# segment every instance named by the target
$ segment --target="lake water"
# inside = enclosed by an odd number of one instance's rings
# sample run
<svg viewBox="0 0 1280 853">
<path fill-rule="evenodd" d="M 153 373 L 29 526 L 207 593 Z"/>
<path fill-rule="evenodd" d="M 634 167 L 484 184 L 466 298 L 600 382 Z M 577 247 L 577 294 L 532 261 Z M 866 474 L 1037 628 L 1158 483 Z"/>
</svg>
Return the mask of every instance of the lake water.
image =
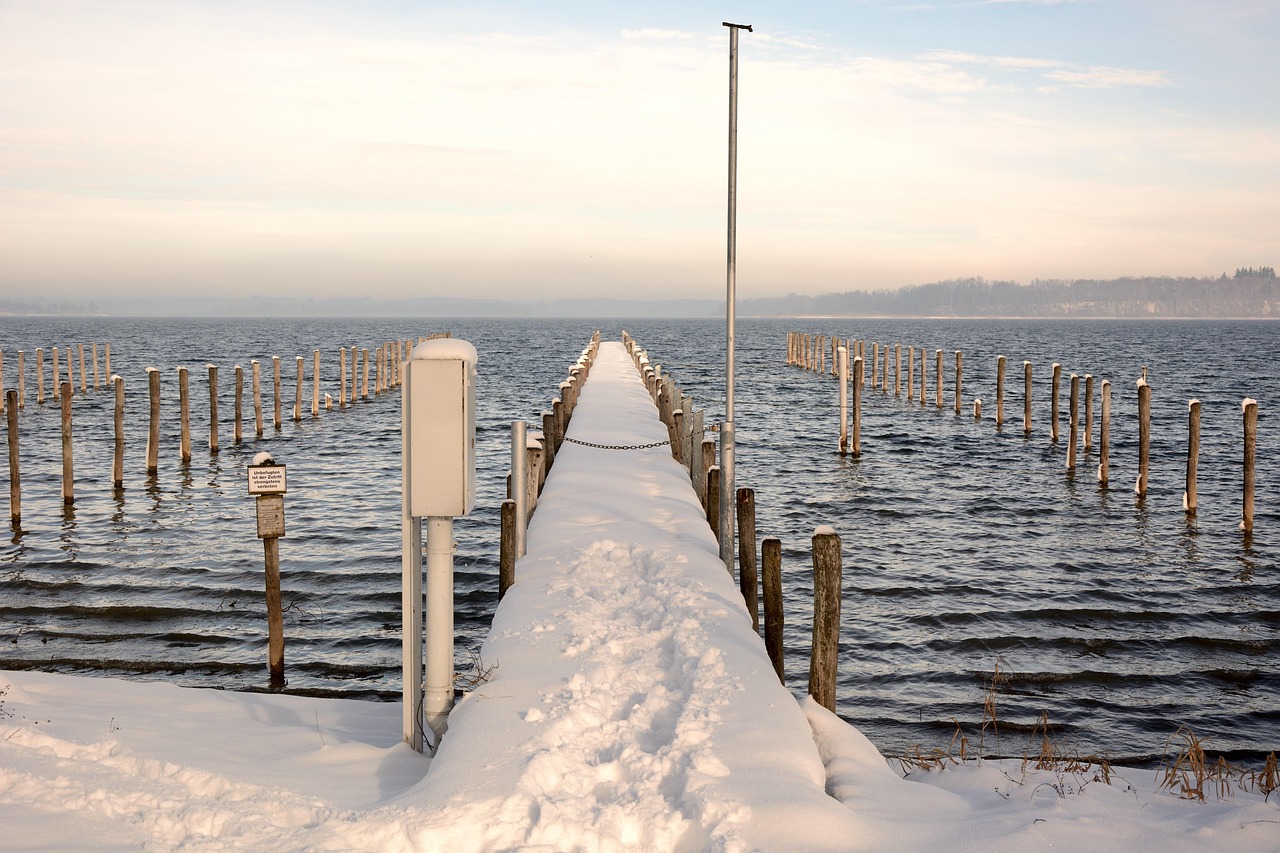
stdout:
<svg viewBox="0 0 1280 853">
<path fill-rule="evenodd" d="M 1030 731 L 1046 711 L 1059 746 L 1136 762 L 1158 755 L 1179 725 L 1187 724 L 1213 749 L 1251 760 L 1280 747 L 1280 588 L 1277 572 L 1280 466 L 1269 418 L 1280 389 L 1279 326 L 1260 322 L 740 320 L 737 338 L 737 485 L 756 489 L 759 534 L 783 540 L 788 684 L 799 693 L 805 686 L 811 615 L 810 534 L 827 523 L 842 535 L 845 570 L 839 711 L 887 752 L 946 745 L 959 722 L 976 742 L 986 688 L 998 663 L 998 731 L 985 734 L 986 751 L 1015 755 L 1039 748 Z M 21 414 L 23 522 L 0 550 L 0 668 L 28 668 L 236 689 L 267 688 L 262 556 L 243 468 L 264 448 L 289 467 L 285 538 L 280 544 L 289 691 L 395 700 L 400 688 L 399 394 L 393 392 L 310 417 L 311 351 L 322 349 L 322 390 L 337 394 L 338 349 L 449 330 L 478 349 L 477 511 L 456 523 L 458 671 L 471 673 L 496 603 L 498 518 L 513 418 L 537 418 L 596 327 L 610 340 L 628 330 L 715 421 L 723 416 L 723 321 L 0 318 L 5 387 L 14 387 L 19 348 L 27 352 L 27 406 Z M 867 390 L 859 461 L 838 455 L 835 380 L 786 366 L 786 332 L 790 329 L 945 350 L 946 406 L 929 404 Z M 106 390 L 75 396 L 76 503 L 63 512 L 58 410 L 34 403 L 34 348 L 59 345 L 111 341 L 113 370 L 125 378 L 127 446 L 124 491 L 111 489 L 112 395 Z M 1071 371 L 1114 383 L 1110 487 L 1096 481 L 1097 443 L 1066 473 L 1066 392 Z M 250 402 L 243 443 L 232 443 L 233 365 L 263 361 L 265 433 L 255 440 Z M 1242 397 L 1260 400 L 1255 532 L 1241 534 Z M 1136 379 L 1145 365 L 1153 388 L 1152 462 L 1148 497 L 1137 501 Z M 1187 399 L 1203 401 L 1198 515 L 1189 521 L 1182 509 Z M 161 368 L 165 398 L 159 471 L 145 474 L 146 366 Z M 193 461 L 179 461 L 177 366 L 191 369 Z M 209 453 L 206 363 L 219 365 L 220 454 Z M 1049 376 L 1053 361 L 1063 364 L 1062 439 L 1049 441 Z M 1033 433 L 1022 433 L 1022 360 L 1035 363 Z M 284 423 L 271 425 L 271 355 L 283 356 Z M 994 426 L 996 355 L 1008 356 L 1005 426 Z M 308 358 L 303 419 L 291 421 L 296 355 Z M 955 349 L 964 350 L 965 406 L 959 417 L 952 406 Z M 972 418 L 973 396 L 984 399 L 984 419 Z"/>
</svg>

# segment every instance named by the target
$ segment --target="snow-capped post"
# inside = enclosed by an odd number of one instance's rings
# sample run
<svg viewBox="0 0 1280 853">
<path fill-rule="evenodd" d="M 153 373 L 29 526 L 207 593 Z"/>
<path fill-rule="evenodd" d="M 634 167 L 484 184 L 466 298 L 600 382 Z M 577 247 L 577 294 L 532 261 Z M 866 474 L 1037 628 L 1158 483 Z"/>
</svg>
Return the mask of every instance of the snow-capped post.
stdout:
<svg viewBox="0 0 1280 853">
<path fill-rule="evenodd" d="M 19 453 L 18 393 L 11 389 L 6 392 L 7 439 L 10 487 L 10 510 L 11 526 L 16 530 L 20 528 L 21 508 L 21 495 Z"/>
<path fill-rule="evenodd" d="M 37 402 L 42 405 L 45 401 L 44 372 L 43 363 L 43 348 L 38 347 L 35 352 L 36 356 L 37 397 Z"/>
<path fill-rule="evenodd" d="M 943 408 L 943 386 L 944 382 L 943 363 L 943 352 L 940 348 L 935 351 L 935 383 L 936 387 L 935 402 L 935 407 L 939 409 Z"/>
<path fill-rule="evenodd" d="M 1109 478 L 1110 411 L 1111 405 L 1111 383 L 1106 379 L 1101 384 L 1101 403 L 1099 443 L 1099 455 L 1098 480 L 1102 487 L 1106 488 Z"/>
<path fill-rule="evenodd" d="M 955 353 L 955 412 L 958 416 L 961 412 L 962 400 L 962 352 L 958 350 Z"/>
<path fill-rule="evenodd" d="M 848 426 L 848 397 L 849 369 L 848 350 L 842 346 L 838 351 L 839 377 L 839 451 L 842 456 L 847 454 L 849 441 Z"/>
<path fill-rule="evenodd" d="M 781 683 L 785 684 L 783 641 L 784 620 L 781 575 L 781 543 L 779 539 L 771 537 L 763 540 L 761 545 L 762 569 L 762 585 L 764 616 L 764 639 L 767 654 Z"/>
<path fill-rule="evenodd" d="M 523 420 L 512 420 L 511 425 L 511 496 L 516 507 L 516 522 L 512 529 L 512 541 L 513 551 L 512 566 L 515 566 L 515 557 L 525 556 L 525 533 L 527 521 L 525 514 L 525 478 L 527 471 L 525 463 L 525 448 L 530 441 L 526 434 L 529 429 Z M 499 593 L 502 588 L 499 584 Z"/>
<path fill-rule="evenodd" d="M 62 497 L 64 506 L 68 506 L 74 503 L 74 479 L 72 449 L 72 384 L 69 380 L 63 384 L 61 400 L 62 473 Z"/>
<path fill-rule="evenodd" d="M 973 416 L 975 420 L 980 420 L 982 416 L 982 402 L 981 398 L 975 398 L 973 402 Z"/>
<path fill-rule="evenodd" d="M 1031 432 L 1032 422 L 1032 362 L 1028 361 L 1024 361 L 1024 436 L 1029 436 Z"/>
<path fill-rule="evenodd" d="M 1093 411 L 1094 377 L 1087 373 L 1084 377 L 1084 416 L 1083 449 L 1087 452 L 1091 449 L 1092 443 L 1091 437 L 1093 429 Z"/>
<path fill-rule="evenodd" d="M 474 507 L 476 479 L 475 446 L 475 399 L 476 349 L 467 341 L 444 338 L 417 343 L 404 365 L 402 404 L 402 500 L 403 738 L 414 750 L 423 750 L 424 722 L 438 745 L 446 730 L 454 695 L 453 636 L 453 517 L 468 515 Z M 426 547 L 426 646 L 425 679 L 423 661 L 423 604 L 422 519 L 427 518 Z M 513 447 L 513 471 L 517 468 Z"/>
<path fill-rule="evenodd" d="M 313 358 L 312 393 L 311 414 L 313 418 L 319 415 L 320 390 L 320 349 L 314 349 L 312 354 Z"/>
<path fill-rule="evenodd" d="M 996 413 L 996 426 L 998 431 L 1002 428 L 1004 420 L 1004 389 L 1006 370 L 1006 357 L 1000 354 L 997 359 Z"/>
<path fill-rule="evenodd" d="M 1069 443 L 1066 466 L 1068 471 L 1074 471 L 1076 463 L 1076 456 L 1079 437 L 1079 401 L 1080 377 L 1075 372 L 1070 375 L 1069 422 Z"/>
<path fill-rule="evenodd" d="M 207 364 L 209 395 L 210 418 L 209 437 L 209 448 L 211 453 L 219 453 L 218 393 L 218 369 L 216 365 Z"/>
<path fill-rule="evenodd" d="M 243 383 L 244 377 L 242 365 L 236 364 L 235 368 L 234 413 L 233 439 L 235 444 L 239 444 L 242 440 L 243 430 Z"/>
<path fill-rule="evenodd" d="M 146 449 L 146 471 L 148 475 L 156 475 L 158 468 L 158 450 L 160 430 L 160 372 L 155 368 L 149 366 L 146 370 L 148 377 L 150 408 L 149 428 Z"/>
<path fill-rule="evenodd" d="M 113 489 L 118 490 L 123 489 L 124 447 L 124 382 L 121 376 L 111 375 L 110 379 L 114 387 L 114 444 L 112 476 Z"/>
<path fill-rule="evenodd" d="M 1188 516 L 1195 516 L 1197 509 L 1197 473 L 1200 444 L 1200 424 L 1201 404 L 1199 400 L 1193 399 L 1188 401 L 1188 447 L 1183 505 Z"/>
<path fill-rule="evenodd" d="M 860 429 L 862 398 L 862 387 L 864 376 L 864 359 L 860 356 L 854 360 L 853 369 L 852 392 L 852 422 L 850 448 L 851 452 L 855 459 L 860 456 Z"/>
<path fill-rule="evenodd" d="M 264 543 L 265 590 L 268 619 L 268 658 L 270 687 L 277 688 L 284 686 L 284 646 L 279 564 L 278 538 L 285 536 L 284 509 L 284 495 L 287 491 L 286 466 L 276 462 L 270 453 L 258 452 L 247 467 L 247 493 L 256 498 L 257 535 Z"/>
<path fill-rule="evenodd" d="M 1150 442 L 1151 390 L 1146 377 L 1146 369 L 1144 366 L 1143 374 L 1137 381 L 1139 420 L 1139 472 L 1135 488 L 1135 492 L 1139 499 L 1145 498 L 1147 492 L 1149 468 Z"/>
<path fill-rule="evenodd" d="M 1054 362 L 1052 366 L 1051 395 L 1051 442 L 1057 443 L 1059 438 L 1060 393 L 1061 375 L 1061 364 Z"/>
<path fill-rule="evenodd" d="M 737 491 L 737 521 L 738 525 L 740 586 L 746 607 L 751 616 L 753 631 L 759 633 L 759 613 L 758 568 L 756 552 L 756 518 L 754 489 L 740 487 Z"/>
<path fill-rule="evenodd" d="M 189 373 L 187 367 L 180 367 L 178 371 L 179 393 L 180 431 L 180 458 L 183 465 L 189 464 L 191 460 L 191 441 L 189 411 Z"/>
<path fill-rule="evenodd" d="M 838 670 L 838 655 L 841 603 L 841 540 L 834 529 L 826 525 L 816 528 L 812 537 L 812 558 L 814 578 L 813 630 L 808 693 L 829 711 L 835 712 L 835 694 Z"/>
<path fill-rule="evenodd" d="M 1239 528 L 1248 536 L 1252 534 L 1253 526 L 1257 422 L 1258 414 L 1258 401 L 1251 398 L 1245 398 L 1242 402 L 1244 422 L 1243 485 L 1242 520 Z"/>
</svg>

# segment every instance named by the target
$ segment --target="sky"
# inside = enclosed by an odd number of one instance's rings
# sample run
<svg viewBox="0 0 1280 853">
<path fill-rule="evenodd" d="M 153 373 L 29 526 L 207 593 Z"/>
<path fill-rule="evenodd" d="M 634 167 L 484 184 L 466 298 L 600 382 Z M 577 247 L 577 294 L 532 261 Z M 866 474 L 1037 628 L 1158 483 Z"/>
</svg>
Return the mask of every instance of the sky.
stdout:
<svg viewBox="0 0 1280 853">
<path fill-rule="evenodd" d="M 1210 274 L 1280 262 L 1280 116 L 1274 108 L 1280 77 L 1280 3 L 1266 0 L 930 0 L 923 2 L 503 2 L 106 0 L 0 0 L 0 297 L 226 296 L 723 297 L 725 290 L 729 21 L 754 25 L 740 36 L 737 297 L 882 288 L 971 276 L 996 280 Z"/>
</svg>

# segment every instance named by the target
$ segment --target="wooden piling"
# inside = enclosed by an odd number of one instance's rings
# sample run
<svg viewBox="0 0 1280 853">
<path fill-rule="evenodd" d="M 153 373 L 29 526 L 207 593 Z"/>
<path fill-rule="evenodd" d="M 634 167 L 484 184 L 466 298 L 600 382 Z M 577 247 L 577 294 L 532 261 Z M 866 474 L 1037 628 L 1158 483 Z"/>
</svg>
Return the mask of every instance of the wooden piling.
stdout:
<svg viewBox="0 0 1280 853">
<path fill-rule="evenodd" d="M 347 352 L 345 346 L 340 349 L 339 375 L 340 385 L 338 400 L 340 409 L 345 409 L 347 393 L 346 384 L 346 360 Z"/>
<path fill-rule="evenodd" d="M 278 536 L 267 536 L 262 539 L 264 546 L 265 592 L 268 615 L 268 648 L 269 682 L 272 687 L 283 687 L 285 683 L 284 670 L 284 645 L 282 608 L 280 586 Z"/>
<path fill-rule="evenodd" d="M 842 348 L 838 351 L 839 373 L 839 451 L 842 456 L 847 454 L 849 441 L 848 426 L 848 386 L 849 382 L 848 367 L 848 349 Z"/>
<path fill-rule="evenodd" d="M 251 360 L 252 378 L 252 390 L 255 418 L 255 435 L 260 438 L 263 436 L 264 430 L 262 410 L 260 382 L 260 363 L 257 359 Z"/>
<path fill-rule="evenodd" d="M 773 537 L 762 540 L 762 587 L 764 611 L 764 639 L 767 654 L 781 683 L 785 684 L 784 651 L 783 643 L 784 619 L 781 572 L 781 541 Z"/>
<path fill-rule="evenodd" d="M 958 350 L 955 353 L 955 412 L 958 416 L 961 412 L 962 400 L 962 352 Z"/>
<path fill-rule="evenodd" d="M 311 409 L 311 414 L 314 418 L 319 415 L 320 393 L 320 349 L 313 349 L 313 356 L 312 398 Z"/>
<path fill-rule="evenodd" d="M 281 427 L 282 421 L 282 395 L 281 372 L 281 360 L 279 356 L 273 356 L 273 372 L 274 394 L 273 423 L 274 428 L 278 431 Z"/>
<path fill-rule="evenodd" d="M 1084 381 L 1084 417 L 1083 448 L 1086 453 L 1090 450 L 1092 445 L 1094 378 L 1091 374 L 1085 374 Z"/>
<path fill-rule="evenodd" d="M 501 509 L 499 580 L 498 596 L 500 602 L 507 591 L 515 582 L 515 564 L 517 556 L 515 539 L 516 517 L 517 505 L 515 500 L 507 499 L 502 502 Z"/>
<path fill-rule="evenodd" d="M 178 371 L 180 415 L 180 458 L 183 465 L 189 464 L 191 459 L 190 414 L 189 405 L 188 371 L 187 367 L 180 367 Z"/>
<path fill-rule="evenodd" d="M 101 388 L 100 378 L 98 356 L 98 345 L 95 341 L 92 345 L 93 372 L 94 380 L 94 386 L 95 392 Z"/>
<path fill-rule="evenodd" d="M 906 399 L 908 403 L 914 401 L 915 371 L 915 348 L 912 344 L 908 349 L 908 357 L 907 362 L 908 366 L 907 385 L 907 392 Z"/>
<path fill-rule="evenodd" d="M 920 348 L 920 372 L 919 395 L 919 403 L 922 408 L 926 405 L 927 397 L 927 352 L 923 344 Z"/>
<path fill-rule="evenodd" d="M 996 415 L 996 425 L 998 430 L 1002 427 L 1004 420 L 1004 389 L 1006 369 L 1006 357 L 1000 354 L 997 359 Z"/>
<path fill-rule="evenodd" d="M 1251 398 L 1245 398 L 1242 402 L 1244 422 L 1243 492 L 1241 529 L 1247 536 L 1253 532 L 1257 426 L 1258 410 L 1258 401 Z"/>
<path fill-rule="evenodd" d="M 219 452 L 219 426 L 218 403 L 218 367 L 213 364 L 207 364 L 209 395 L 209 405 L 210 409 L 209 448 L 211 453 L 215 454 Z M 237 365 L 237 383 L 239 380 L 239 369 Z M 239 440 L 238 428 L 235 440 Z"/>
<path fill-rule="evenodd" d="M 759 612 L 758 573 L 756 547 L 756 518 L 754 489 L 740 487 L 737 491 L 737 520 L 738 530 L 740 586 L 746 608 L 752 619 L 753 631 L 759 633 Z"/>
<path fill-rule="evenodd" d="M 882 393 L 887 394 L 888 390 L 890 369 L 890 359 L 891 351 L 889 345 L 886 344 L 883 351 L 884 357 L 884 361 L 882 373 L 882 385 L 881 389 Z"/>
<path fill-rule="evenodd" d="M 45 401 L 44 371 L 43 360 L 43 348 L 36 348 L 36 357 L 37 395 L 37 401 L 42 406 Z"/>
<path fill-rule="evenodd" d="M 10 487 L 10 511 L 11 525 L 15 530 L 20 529 L 21 513 L 20 456 L 19 451 L 18 396 L 17 391 L 10 389 L 6 394 L 7 439 Z"/>
<path fill-rule="evenodd" d="M 973 402 L 973 416 L 975 420 L 980 420 L 982 415 L 982 402 L 981 398 L 975 398 Z"/>
<path fill-rule="evenodd" d="M 104 371 L 106 376 L 113 376 L 111 368 L 111 346 L 110 342 L 104 342 Z"/>
<path fill-rule="evenodd" d="M 83 344 L 78 344 L 77 349 L 79 365 L 81 393 L 87 393 L 87 388 L 84 346 Z"/>
<path fill-rule="evenodd" d="M 1107 380 L 1103 380 L 1101 384 L 1101 409 L 1100 420 L 1098 480 L 1102 487 L 1106 487 L 1109 480 L 1110 411 L 1111 407 L 1111 383 Z"/>
<path fill-rule="evenodd" d="M 943 385 L 944 381 L 943 368 L 943 350 L 937 349 L 935 355 L 936 359 L 935 372 L 936 396 L 935 406 L 940 410 L 943 406 Z"/>
<path fill-rule="evenodd" d="M 243 390 L 243 370 L 241 365 L 237 364 L 235 368 L 234 413 L 234 424 L 233 435 L 234 443 L 239 444 L 242 439 L 242 424 L 243 420 L 242 416 Z"/>
<path fill-rule="evenodd" d="M 822 706 L 834 713 L 838 663 L 841 602 L 841 540 L 832 528 L 823 526 L 816 529 L 812 538 L 812 557 L 814 580 L 813 631 L 808 692 Z"/>
<path fill-rule="evenodd" d="M 150 408 L 149 429 L 146 450 L 146 471 L 148 475 L 155 475 L 158 470 L 158 453 L 160 430 L 160 373 L 155 367 L 147 367 Z"/>
<path fill-rule="evenodd" d="M 718 543 L 720 539 L 719 511 L 721 486 L 720 469 L 719 465 L 712 465 L 707 472 L 707 483 L 706 492 L 707 496 L 706 511 L 707 520 Z"/>
<path fill-rule="evenodd" d="M 1057 443 L 1059 439 L 1060 392 L 1061 372 L 1061 365 L 1055 362 L 1052 366 L 1051 395 L 1051 442 Z"/>
<path fill-rule="evenodd" d="M 74 504 L 74 483 L 72 437 L 72 385 L 70 379 L 63 384 L 61 398 L 62 474 L 62 488 L 61 493 L 64 506 L 68 506 Z"/>
<path fill-rule="evenodd" d="M 874 390 L 877 386 L 877 380 L 879 356 L 879 343 L 873 341 L 872 346 L 873 351 L 872 355 L 870 383 Z"/>
<path fill-rule="evenodd" d="M 902 365 L 901 352 L 901 344 L 895 344 L 894 349 L 894 378 L 895 396 L 901 397 L 901 369 Z"/>
<path fill-rule="evenodd" d="M 1066 469 L 1070 472 L 1074 471 L 1076 464 L 1076 453 L 1079 437 L 1079 400 L 1080 378 L 1078 374 L 1072 373 L 1070 377 L 1069 423 L 1069 444 L 1067 455 Z"/>
<path fill-rule="evenodd" d="M 124 451 L 124 382 L 121 376 L 111 374 L 110 378 L 114 388 L 114 446 L 112 476 L 113 488 L 120 491 L 123 487 Z"/>
<path fill-rule="evenodd" d="M 1199 400 L 1193 399 L 1188 401 L 1188 447 L 1183 505 L 1188 517 L 1195 516 L 1197 511 L 1197 476 L 1200 445 L 1200 424 L 1201 404 Z"/>
<path fill-rule="evenodd" d="M 61 386 L 60 371 L 59 348 L 55 346 L 52 349 L 52 393 L 54 402 L 59 403 L 61 399 Z"/>
<path fill-rule="evenodd" d="M 1032 363 L 1029 361 L 1024 361 L 1024 436 L 1030 436 L 1032 425 Z"/>
<path fill-rule="evenodd" d="M 857 459 L 860 455 L 860 430 L 862 393 L 862 382 L 864 375 L 864 360 L 860 357 L 854 360 L 853 377 L 852 424 L 851 435 L 851 453 Z"/>
<path fill-rule="evenodd" d="M 1144 376 L 1137 381 L 1139 417 L 1139 472 L 1135 488 L 1135 492 L 1140 499 L 1145 497 L 1147 492 L 1150 456 L 1150 443 L 1151 389 L 1146 379 L 1144 369 Z"/>
<path fill-rule="evenodd" d="M 302 414 L 302 410 L 303 390 L 305 378 L 305 359 L 300 356 L 296 356 L 297 380 L 294 406 L 292 419 L 296 422 L 301 420 Z"/>
<path fill-rule="evenodd" d="M 19 349 L 18 354 L 18 373 L 17 404 L 19 409 L 25 409 L 25 351 Z"/>
<path fill-rule="evenodd" d="M 713 531 L 717 531 L 719 526 L 718 494 L 716 503 L 712 504 L 708 488 L 711 478 L 711 470 L 715 466 L 716 452 L 716 446 L 714 441 L 710 439 L 703 439 L 701 443 L 701 468 L 697 475 L 700 479 L 699 491 L 708 520 L 712 527 Z"/>
</svg>

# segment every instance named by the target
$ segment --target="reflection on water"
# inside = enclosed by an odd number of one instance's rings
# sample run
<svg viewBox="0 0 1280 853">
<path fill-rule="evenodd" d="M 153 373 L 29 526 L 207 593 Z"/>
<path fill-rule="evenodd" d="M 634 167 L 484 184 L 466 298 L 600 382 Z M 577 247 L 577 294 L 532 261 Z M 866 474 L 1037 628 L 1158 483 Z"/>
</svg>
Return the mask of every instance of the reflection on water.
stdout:
<svg viewBox="0 0 1280 853">
<path fill-rule="evenodd" d="M 1267 324 L 739 320 L 736 404 L 738 484 L 756 489 L 758 536 L 782 539 L 788 673 L 802 690 L 811 628 L 810 535 L 817 524 L 832 524 L 842 536 L 847 571 L 838 708 L 885 750 L 947 739 L 956 724 L 979 724 L 983 689 L 998 657 L 1010 677 L 1001 706 L 1013 732 L 1046 712 L 1085 752 L 1148 755 L 1183 721 L 1218 748 L 1273 750 L 1280 727 L 1280 589 L 1275 548 L 1262 537 L 1280 522 L 1280 457 L 1259 455 L 1256 537 L 1239 532 L 1239 398 L 1275 398 L 1280 381 Z M 264 427 L 271 419 L 270 355 L 307 357 L 303 412 L 308 409 L 312 349 L 321 348 L 321 392 L 337 395 L 338 349 L 448 329 L 478 346 L 477 511 L 455 524 L 459 671 L 468 670 L 496 606 L 498 509 L 504 492 L 510 421 L 538 416 L 595 327 L 614 340 L 625 325 L 715 423 L 723 418 L 723 329 L 718 321 L 240 320 L 0 319 L 0 348 L 33 350 L 52 341 L 111 341 L 113 369 L 126 378 L 126 482 L 111 488 L 113 393 L 76 394 L 77 459 L 84 459 L 74 511 L 64 518 L 58 493 L 58 410 L 34 405 L 23 411 L 24 523 L 0 554 L 8 573 L 0 584 L 0 636 L 22 639 L 0 645 L 0 667 L 27 666 L 242 689 L 267 687 L 261 546 L 244 468 L 260 449 L 287 461 L 291 478 L 281 559 L 289 690 L 399 699 L 400 662 L 399 396 L 389 392 L 293 422 L 290 405 L 280 429 L 252 432 L 234 442 L 234 381 L 218 388 L 222 452 L 212 453 L 195 439 L 208 434 L 208 407 L 192 405 L 193 462 L 179 462 L 176 367 L 189 360 L 192 401 L 208 399 L 206 364 L 264 363 Z M 784 365 L 788 328 L 928 346 L 928 405 L 868 387 L 863 391 L 862 457 L 839 456 L 836 381 Z M 1049 364 L 1113 381 L 1110 487 L 1096 482 L 1097 452 L 1080 450 L 1074 475 L 1066 472 L 1066 399 L 1059 443 L 1049 442 Z M 1143 363 L 1156 367 L 1149 495 L 1136 500 L 1136 376 Z M 1190 521 L 1181 508 L 1187 397 L 1203 400 L 1199 514 Z M 145 475 L 146 365 L 163 370 L 160 470 Z M 936 407 L 933 350 L 963 348 L 967 397 L 960 417 L 952 408 L 953 359 L 946 358 L 944 407 Z M 1035 363 L 1033 431 L 1022 434 L 1022 381 L 1014 366 L 1025 358 Z M 1005 426 L 994 425 L 996 355 L 1009 357 Z M 1238 340 L 1230 365 L 1212 341 Z M 970 416 L 973 396 L 989 401 L 983 420 Z M 1026 745 L 1010 733 L 999 748 L 1017 754 Z"/>
</svg>

